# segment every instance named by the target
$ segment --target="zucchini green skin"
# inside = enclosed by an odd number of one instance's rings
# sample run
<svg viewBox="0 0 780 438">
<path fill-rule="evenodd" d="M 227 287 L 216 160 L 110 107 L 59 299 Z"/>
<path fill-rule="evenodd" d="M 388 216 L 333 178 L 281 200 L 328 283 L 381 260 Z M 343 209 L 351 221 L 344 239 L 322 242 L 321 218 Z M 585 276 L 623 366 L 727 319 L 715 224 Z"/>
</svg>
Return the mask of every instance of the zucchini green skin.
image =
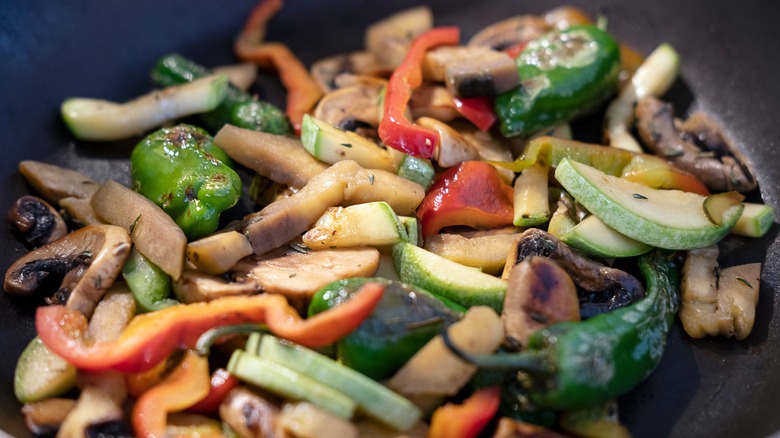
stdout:
<svg viewBox="0 0 780 438">
<path fill-rule="evenodd" d="M 215 133 L 226 124 L 234 125 L 242 128 L 282 135 L 290 132 L 290 124 L 284 113 L 278 108 L 271 104 L 257 99 L 229 83 L 223 102 L 213 111 L 199 115 L 205 126 L 210 132 Z M 152 72 L 152 79 L 157 85 L 165 87 L 181 84 L 212 74 L 208 69 L 178 54 L 172 54 L 159 59 Z"/>
<path fill-rule="evenodd" d="M 579 114 L 589 111 L 616 92 L 620 67 L 619 46 L 610 34 L 592 25 L 580 25 L 561 30 L 554 30 L 529 43 L 516 60 L 521 86 L 498 96 L 495 101 L 495 108 L 500 124 L 501 132 L 506 136 L 527 135 L 560 122 L 568 120 Z"/>
<path fill-rule="evenodd" d="M 337 357 L 340 362 L 374 379 L 380 379 L 388 377 L 397 370 L 433 337 L 439 334 L 442 329 L 460 318 L 462 307 L 458 310 L 454 310 L 434 295 L 422 290 L 381 278 L 352 278 L 335 282 L 318 291 L 313 297 L 308 310 L 310 316 L 322 312 L 347 300 L 365 283 L 377 281 L 386 285 L 384 295 L 371 316 L 353 332 L 341 340 L 337 346 Z"/>
<path fill-rule="evenodd" d="M 138 310 L 143 313 L 159 310 L 179 303 L 178 301 L 170 298 L 171 290 L 171 277 L 150 261 L 138 251 L 134 249 L 128 258 L 122 270 L 122 274 L 135 300 Z"/>
</svg>

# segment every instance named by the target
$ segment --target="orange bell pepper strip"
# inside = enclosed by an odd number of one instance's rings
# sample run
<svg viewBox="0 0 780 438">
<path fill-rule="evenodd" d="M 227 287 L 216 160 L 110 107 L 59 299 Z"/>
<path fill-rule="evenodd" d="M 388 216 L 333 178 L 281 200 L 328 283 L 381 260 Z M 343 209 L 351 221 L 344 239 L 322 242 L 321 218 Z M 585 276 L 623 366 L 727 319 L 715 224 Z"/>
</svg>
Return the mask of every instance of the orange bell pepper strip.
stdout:
<svg viewBox="0 0 780 438">
<path fill-rule="evenodd" d="M 431 186 L 417 210 L 417 216 L 420 221 L 423 239 L 437 233 L 444 227 L 460 225 L 476 228 L 492 228 L 512 224 L 514 209 L 513 203 L 514 189 L 502 180 L 496 168 L 485 162 L 477 161 L 466 161 L 443 172 Z"/>
<path fill-rule="evenodd" d="M 209 392 L 210 383 L 208 361 L 207 359 L 190 350 L 186 354 L 181 363 L 162 381 L 142 394 L 135 402 L 132 413 L 132 426 L 137 436 L 143 438 L 161 438 L 167 436 L 168 414 L 186 409 L 206 397 Z"/>
<path fill-rule="evenodd" d="M 311 111 L 324 93 L 311 76 L 303 64 L 285 44 L 276 42 L 264 42 L 266 24 L 271 18 L 282 6 L 282 0 L 262 0 L 252 12 L 235 44 L 235 53 L 240 59 L 252 62 L 264 69 L 274 69 L 278 71 L 282 84 L 287 91 L 286 113 L 295 130 L 296 134 L 300 134 L 303 116 Z"/>
<path fill-rule="evenodd" d="M 418 126 L 410 121 L 407 114 L 408 106 L 413 90 L 421 85 L 423 80 L 422 64 L 427 50 L 442 45 L 456 45 L 459 41 L 459 29 L 455 27 L 441 27 L 429 30 L 414 39 L 401 65 L 396 68 L 389 79 L 385 94 L 383 116 L 378 128 L 378 134 L 384 144 L 416 157 L 431 158 L 438 143 L 438 135 L 435 131 Z"/>
<path fill-rule="evenodd" d="M 303 320 L 283 296 L 271 294 L 225 297 L 211 302 L 176 305 L 157 311 L 136 316 L 116 341 L 100 342 L 90 338 L 86 329 L 87 321 L 83 315 L 64 306 L 47 306 L 38 308 L 36 315 L 36 329 L 43 342 L 54 352 L 80 369 L 96 371 L 112 369 L 125 372 L 141 372 L 153 367 L 177 349 L 192 348 L 205 331 L 219 326 L 247 323 L 264 323 L 270 331 L 278 336 L 311 348 L 316 348 L 332 344 L 358 327 L 371 313 L 383 294 L 384 286 L 376 283 L 368 283 L 350 301 L 307 319 Z"/>
<path fill-rule="evenodd" d="M 432 416 L 431 423 L 428 433 L 428 438 L 469 438 L 476 437 L 489 422 L 497 412 L 500 402 L 500 389 L 497 385 L 492 387 L 479 389 L 460 405 L 449 403 L 436 409 Z"/>
</svg>

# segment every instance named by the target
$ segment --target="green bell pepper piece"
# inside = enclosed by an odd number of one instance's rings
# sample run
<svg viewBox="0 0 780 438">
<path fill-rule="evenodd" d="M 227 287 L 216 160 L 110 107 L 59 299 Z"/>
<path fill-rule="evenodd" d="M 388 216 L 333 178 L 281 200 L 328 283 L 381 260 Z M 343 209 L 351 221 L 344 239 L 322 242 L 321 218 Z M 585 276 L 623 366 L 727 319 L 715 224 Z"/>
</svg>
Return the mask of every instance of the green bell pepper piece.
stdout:
<svg viewBox="0 0 780 438">
<path fill-rule="evenodd" d="M 650 375 L 661 361 L 670 328 L 674 321 L 679 305 L 680 266 L 674 253 L 656 250 L 639 257 L 639 268 L 646 280 L 646 297 L 632 304 L 581 322 L 559 322 L 532 334 L 526 349 L 518 353 L 486 355 L 473 355 L 456 348 L 445 334 L 443 338 L 448 347 L 463 359 L 481 367 L 513 370 L 530 401 L 537 407 L 559 410 L 584 408 L 607 401 L 628 392 Z"/>
<path fill-rule="evenodd" d="M 278 108 L 267 102 L 261 101 L 229 83 L 224 100 L 215 110 L 199 115 L 208 131 L 215 133 L 226 124 L 234 125 L 242 128 L 282 135 L 290 132 L 290 124 L 285 114 Z M 152 80 L 159 86 L 167 87 L 184 83 L 209 75 L 211 71 L 200 65 L 177 54 L 171 54 L 160 59 L 152 71 Z"/>
<path fill-rule="evenodd" d="M 616 92 L 620 67 L 619 45 L 608 33 L 592 25 L 580 25 L 561 30 L 551 31 L 530 42 L 516 59 L 521 86 L 496 97 L 495 108 L 500 124 L 501 132 L 506 136 L 527 135 L 591 110 Z"/>
<path fill-rule="evenodd" d="M 170 298 L 171 290 L 171 277 L 133 248 L 123 268 L 122 274 L 135 300 L 137 308 L 140 313 L 144 313 L 159 310 L 179 303 L 178 301 Z"/>
<path fill-rule="evenodd" d="M 220 213 L 236 204 L 240 196 L 242 187 L 240 177 L 230 166 L 232 162 L 226 154 L 214 144 L 211 136 L 200 128 L 184 124 L 161 129 L 143 139 L 134 149 L 131 156 L 131 173 L 134 189 L 154 202 L 173 218 L 190 240 L 212 233 L 218 226 Z"/>
<path fill-rule="evenodd" d="M 335 282 L 323 288 L 314 295 L 309 307 L 309 316 L 322 312 L 347 300 L 366 282 L 380 282 L 386 285 L 383 296 L 373 313 L 353 332 L 337 343 L 337 359 L 346 365 L 374 379 L 381 379 L 389 376 L 396 371 L 432 338 L 440 333 L 443 328 L 460 319 L 461 313 L 450 308 L 432 294 L 397 282 L 381 278 L 353 278 Z"/>
</svg>

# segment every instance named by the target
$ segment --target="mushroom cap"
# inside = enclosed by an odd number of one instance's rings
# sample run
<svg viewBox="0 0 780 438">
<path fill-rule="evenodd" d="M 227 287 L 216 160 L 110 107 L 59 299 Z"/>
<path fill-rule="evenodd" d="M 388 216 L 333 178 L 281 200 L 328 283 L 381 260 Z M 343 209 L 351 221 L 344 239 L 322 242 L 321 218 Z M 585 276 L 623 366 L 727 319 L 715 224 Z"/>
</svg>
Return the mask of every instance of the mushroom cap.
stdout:
<svg viewBox="0 0 780 438">
<path fill-rule="evenodd" d="M 105 292 L 119 275 L 132 246 L 129 234 L 124 228 L 110 225 L 91 225 L 73 232 L 63 238 L 32 251 L 18 259 L 7 271 L 4 280 L 4 288 L 8 294 L 19 296 L 31 295 L 41 287 L 44 280 L 51 274 L 64 276 L 62 284 L 55 295 L 55 301 L 64 301 L 67 306 L 89 316 Z"/>
<path fill-rule="evenodd" d="M 60 215 L 52 206 L 42 199 L 30 195 L 19 198 L 9 210 L 8 215 L 9 224 L 18 231 L 27 245 L 31 247 L 38 247 L 52 242 L 65 236 L 68 232 L 66 224 Z"/>
</svg>

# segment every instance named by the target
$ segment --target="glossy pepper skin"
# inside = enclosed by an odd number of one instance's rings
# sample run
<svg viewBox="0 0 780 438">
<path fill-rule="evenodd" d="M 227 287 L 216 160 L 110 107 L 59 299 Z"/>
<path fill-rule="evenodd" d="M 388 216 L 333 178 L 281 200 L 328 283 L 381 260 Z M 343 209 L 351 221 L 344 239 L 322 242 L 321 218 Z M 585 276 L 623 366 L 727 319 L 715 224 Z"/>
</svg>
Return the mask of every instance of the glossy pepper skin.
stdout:
<svg viewBox="0 0 780 438">
<path fill-rule="evenodd" d="M 149 370 L 180 348 L 192 348 L 203 333 L 213 328 L 250 322 L 266 324 L 269 330 L 278 336 L 311 348 L 323 347 L 332 344 L 358 327 L 371 313 L 383 294 L 383 286 L 377 283 L 368 283 L 350 300 L 344 304 L 303 321 L 283 296 L 270 294 L 227 297 L 205 303 L 183 304 L 169 307 L 155 312 L 137 315 L 115 341 L 101 342 L 90 338 L 86 329 L 88 322 L 82 314 L 61 305 L 39 307 L 36 313 L 35 325 L 41 339 L 51 350 L 80 369 L 93 371 L 112 370 L 137 373 Z"/>
<path fill-rule="evenodd" d="M 478 436 L 479 434 L 497 413 L 501 399 L 499 386 L 480 388 L 460 405 L 449 403 L 435 410 L 431 419 L 431 426 L 428 433 L 428 438 L 472 438 Z"/>
<path fill-rule="evenodd" d="M 199 116 L 208 130 L 215 133 L 226 124 L 234 125 L 242 128 L 282 135 L 290 132 L 290 124 L 285 115 L 280 109 L 269 103 L 257 99 L 230 84 L 227 89 L 225 97 L 221 104 L 215 109 Z M 176 54 L 171 54 L 159 59 L 152 72 L 152 80 L 159 86 L 166 87 L 182 84 L 211 74 L 211 71 L 193 61 Z"/>
<path fill-rule="evenodd" d="M 383 111 L 383 115 L 378 128 L 378 135 L 384 144 L 414 157 L 431 158 L 439 141 L 438 134 L 434 131 L 414 124 L 408 117 L 408 104 L 414 90 L 423 83 L 422 65 L 425 55 L 428 50 L 441 45 L 456 45 L 459 41 L 459 29 L 452 27 L 442 27 L 429 30 L 415 38 L 411 45 L 403 62 L 393 73 L 389 79 L 385 94 Z"/>
<path fill-rule="evenodd" d="M 160 206 L 179 226 L 190 241 L 215 231 L 218 225 L 220 213 L 236 204 L 241 194 L 241 180 L 237 173 L 228 166 L 233 163 L 228 156 L 214 144 L 211 136 L 200 128 L 182 124 L 154 132 L 141 141 L 134 149 L 131 156 L 131 172 L 134 189 Z"/>
<path fill-rule="evenodd" d="M 510 369 L 526 375 L 521 381 L 528 397 L 536 407 L 560 410 L 583 408 L 606 401 L 628 392 L 651 374 L 661 361 L 670 327 L 674 321 L 679 304 L 680 265 L 673 253 L 660 249 L 639 257 L 639 268 L 645 278 L 647 294 L 645 298 L 631 305 L 579 322 L 560 322 L 534 333 L 529 340 L 528 347 L 520 353 L 468 357 L 445 339 L 454 352 L 468 361 L 484 367 Z"/>
<path fill-rule="evenodd" d="M 513 216 L 513 188 L 504 182 L 495 168 L 486 162 L 476 161 L 466 161 L 443 172 L 432 185 L 417 210 L 417 216 L 420 220 L 423 238 L 438 233 L 443 227 L 461 225 L 477 228 L 492 228 L 512 224 Z"/>
<path fill-rule="evenodd" d="M 565 29 L 552 31 L 527 44 L 516 60 L 521 86 L 496 97 L 495 106 L 502 133 L 506 136 L 527 135 L 590 110 L 612 95 L 617 89 L 620 66 L 619 46 L 608 33 L 592 25 L 579 25 Z"/>
<path fill-rule="evenodd" d="M 448 305 L 459 307 L 456 311 L 428 292 L 410 287 L 401 283 L 381 278 L 352 278 L 335 282 L 323 288 L 313 296 L 307 313 L 312 316 L 350 300 L 360 287 L 369 282 L 378 282 L 385 285 L 384 295 L 372 314 L 355 330 L 337 343 L 337 357 L 340 362 L 374 379 L 380 379 L 388 377 L 398 369 L 431 339 L 437 335 L 445 328 L 457 320 L 466 309 L 454 303 Z"/>
</svg>

